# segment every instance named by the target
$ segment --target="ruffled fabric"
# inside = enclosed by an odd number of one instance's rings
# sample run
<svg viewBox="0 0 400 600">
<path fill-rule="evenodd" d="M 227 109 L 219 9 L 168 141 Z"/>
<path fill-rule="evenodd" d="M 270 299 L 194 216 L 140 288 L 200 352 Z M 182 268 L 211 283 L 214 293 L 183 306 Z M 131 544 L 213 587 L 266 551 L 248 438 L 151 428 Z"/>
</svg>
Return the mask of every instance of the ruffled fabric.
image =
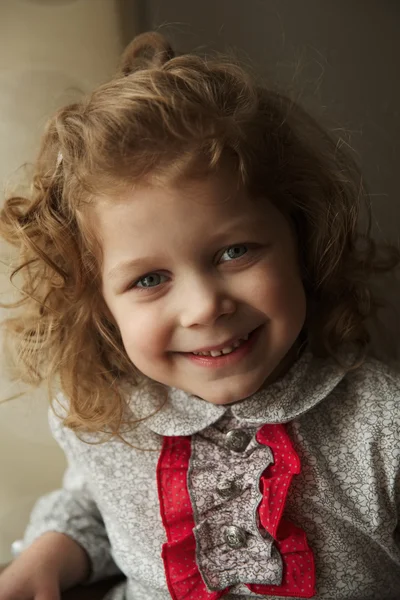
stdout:
<svg viewBox="0 0 400 600">
<path fill-rule="evenodd" d="M 263 425 L 256 434 L 257 443 L 268 446 L 273 453 L 274 461 L 263 473 L 260 479 L 260 489 L 263 496 L 258 508 L 259 528 L 272 536 L 281 555 L 283 566 L 283 577 L 280 585 L 260 585 L 243 582 L 255 594 L 311 598 L 315 593 L 315 572 L 313 555 L 307 543 L 305 533 L 298 527 L 282 518 L 285 503 L 292 477 L 300 471 L 300 462 L 283 425 Z M 230 590 L 209 591 L 203 581 L 196 562 L 196 544 L 193 531 L 195 523 L 187 485 L 187 476 L 191 452 L 191 437 L 165 437 L 157 468 L 157 476 L 161 515 L 168 541 L 163 545 L 162 555 L 169 591 L 173 600 L 217 600 Z"/>
<path fill-rule="evenodd" d="M 279 584 L 282 580 L 282 560 L 271 535 L 264 531 L 261 535 L 256 511 L 262 497 L 260 490 L 260 476 L 273 461 L 271 448 L 256 441 L 257 427 L 244 427 L 231 415 L 226 414 L 214 427 L 210 427 L 191 438 L 191 455 L 187 483 L 195 520 L 196 560 L 202 578 L 208 590 L 221 590 L 228 587 L 236 591 L 234 586 L 246 581 L 256 584 Z M 227 440 L 227 436 L 238 429 L 242 438 L 241 451 L 233 450 Z M 236 534 L 244 536 L 242 542 L 236 547 L 229 542 L 226 527 L 230 525 L 235 527 Z"/>
<path fill-rule="evenodd" d="M 262 494 L 262 499 L 258 509 L 260 524 L 274 539 L 283 561 L 283 579 L 281 585 L 246 585 L 249 589 L 256 593 L 267 595 L 312 598 L 315 594 L 315 568 L 313 554 L 307 543 L 305 532 L 294 524 L 282 518 L 286 500 L 291 481 L 294 475 L 300 473 L 301 466 L 299 458 L 283 425 L 268 425 L 263 426 L 257 433 L 256 438 L 259 443 L 270 447 L 274 457 L 274 463 L 265 470 L 260 479 L 260 487 Z"/>
<path fill-rule="evenodd" d="M 187 484 L 187 478 L 191 449 L 191 437 L 165 437 L 157 468 L 157 480 L 160 503 L 160 513 L 167 537 L 167 543 L 163 544 L 162 555 L 168 587 L 171 597 L 175 600 L 217 600 L 222 597 L 227 590 L 209 593 L 202 579 L 196 563 L 196 544 L 193 529 L 195 525 Z"/>
</svg>

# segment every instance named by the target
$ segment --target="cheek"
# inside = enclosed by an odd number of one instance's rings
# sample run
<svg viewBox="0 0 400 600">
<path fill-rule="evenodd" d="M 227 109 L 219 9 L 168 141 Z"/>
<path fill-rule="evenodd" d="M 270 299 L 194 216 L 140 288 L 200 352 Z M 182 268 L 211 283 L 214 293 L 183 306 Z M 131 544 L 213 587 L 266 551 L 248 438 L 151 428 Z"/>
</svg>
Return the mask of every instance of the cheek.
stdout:
<svg viewBox="0 0 400 600">
<path fill-rule="evenodd" d="M 128 355 L 134 363 L 142 362 L 143 359 L 147 360 L 157 356 L 163 353 L 168 345 L 170 330 L 167 324 L 163 320 L 160 314 L 154 314 L 153 311 L 143 310 L 137 307 L 133 310 L 129 309 L 120 312 L 116 317 L 121 334 L 122 340 Z"/>
<path fill-rule="evenodd" d="M 278 277 L 273 280 L 269 280 L 263 291 L 264 305 L 265 314 L 269 322 L 269 339 L 270 343 L 275 344 L 275 348 L 281 349 L 285 353 L 292 345 L 298 337 L 304 326 L 306 315 L 306 298 L 304 289 L 300 277 L 294 276 L 282 278 Z"/>
<path fill-rule="evenodd" d="M 296 308 L 298 307 L 303 310 L 305 305 L 305 290 L 301 279 L 298 274 L 293 272 L 289 274 L 285 277 L 278 281 L 275 291 L 275 302 L 277 306 L 277 310 L 294 310 L 296 313 Z"/>
<path fill-rule="evenodd" d="M 277 289 L 274 305 L 274 309 L 278 320 L 280 320 L 284 328 L 289 332 L 292 330 L 297 331 L 303 327 L 306 315 L 306 300 L 305 291 L 301 280 L 299 276 L 293 276 L 285 279 Z"/>
<path fill-rule="evenodd" d="M 270 318 L 281 316 L 302 313 L 305 311 L 305 293 L 298 269 L 293 266 L 293 268 L 277 263 L 279 264 L 267 264 L 260 268 L 258 272 L 250 278 L 246 286 L 246 294 L 253 306 L 269 314 Z"/>
</svg>

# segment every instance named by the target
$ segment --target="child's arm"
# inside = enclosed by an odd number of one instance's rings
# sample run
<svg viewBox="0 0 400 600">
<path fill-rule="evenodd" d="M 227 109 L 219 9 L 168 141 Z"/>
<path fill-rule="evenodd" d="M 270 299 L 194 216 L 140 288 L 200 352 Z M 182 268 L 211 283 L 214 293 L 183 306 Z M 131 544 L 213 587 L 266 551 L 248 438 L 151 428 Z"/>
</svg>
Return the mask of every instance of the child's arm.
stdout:
<svg viewBox="0 0 400 600">
<path fill-rule="evenodd" d="M 85 580 L 89 573 L 89 559 L 85 551 L 70 538 L 60 533 L 48 532 L 40 537 L 19 556 L 0 576 L 0 597 L 4 600 L 15 598 L 30 600 L 33 598 L 46 597 L 55 599 L 60 597 L 60 591 L 68 589 Z"/>
<path fill-rule="evenodd" d="M 68 468 L 64 476 L 62 488 L 51 493 L 39 499 L 34 507 L 23 541 L 23 549 L 27 549 L 50 532 L 56 532 L 63 535 L 58 539 L 62 541 L 66 536 L 82 549 L 87 557 L 89 567 L 87 571 L 85 580 L 80 579 L 81 583 L 91 583 L 115 574 L 121 574 L 112 557 L 110 544 L 101 514 L 92 496 L 86 480 L 75 460 L 68 443 L 68 435 L 60 420 L 50 410 L 49 415 L 50 426 L 54 437 L 64 451 L 68 462 Z M 65 561 L 68 554 L 64 554 Z"/>
<path fill-rule="evenodd" d="M 86 484 L 74 467 L 70 465 L 65 474 L 62 488 L 39 499 L 33 509 L 28 527 L 25 532 L 22 548 L 27 549 L 51 532 L 57 532 L 63 539 L 67 536 L 82 548 L 89 560 L 89 568 L 84 583 L 90 583 L 115 574 L 120 574 L 120 571 L 112 559 L 110 544 L 101 515 L 96 504 L 92 498 Z M 64 554 L 64 559 L 67 563 L 68 554 Z M 83 583 L 83 578 L 78 581 Z"/>
</svg>

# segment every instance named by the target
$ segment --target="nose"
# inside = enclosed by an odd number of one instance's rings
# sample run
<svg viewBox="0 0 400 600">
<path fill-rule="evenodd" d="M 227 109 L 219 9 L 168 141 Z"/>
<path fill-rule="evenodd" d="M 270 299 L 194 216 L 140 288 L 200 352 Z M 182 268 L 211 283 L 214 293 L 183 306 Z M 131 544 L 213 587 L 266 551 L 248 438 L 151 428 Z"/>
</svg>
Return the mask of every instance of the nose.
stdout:
<svg viewBox="0 0 400 600">
<path fill-rule="evenodd" d="M 204 326 L 213 325 L 220 317 L 230 315 L 236 313 L 236 301 L 226 289 L 215 281 L 213 277 L 197 277 L 196 279 L 192 278 L 187 283 L 187 287 L 182 292 L 180 304 L 180 326 L 187 328 L 197 326 Z"/>
</svg>

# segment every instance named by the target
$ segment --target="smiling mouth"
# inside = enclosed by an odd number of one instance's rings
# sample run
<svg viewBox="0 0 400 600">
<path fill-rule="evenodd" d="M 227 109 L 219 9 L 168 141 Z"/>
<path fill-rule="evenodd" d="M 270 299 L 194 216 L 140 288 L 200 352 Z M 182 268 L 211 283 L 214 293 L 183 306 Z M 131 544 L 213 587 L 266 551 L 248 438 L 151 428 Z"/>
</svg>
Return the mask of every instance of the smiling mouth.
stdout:
<svg viewBox="0 0 400 600">
<path fill-rule="evenodd" d="M 239 338 L 232 338 L 228 345 L 223 347 L 214 346 L 215 349 L 181 353 L 189 360 L 200 367 L 216 368 L 220 368 L 235 364 L 249 355 L 252 351 L 259 337 L 262 326 L 259 326 L 248 334 L 244 335 Z"/>
</svg>

